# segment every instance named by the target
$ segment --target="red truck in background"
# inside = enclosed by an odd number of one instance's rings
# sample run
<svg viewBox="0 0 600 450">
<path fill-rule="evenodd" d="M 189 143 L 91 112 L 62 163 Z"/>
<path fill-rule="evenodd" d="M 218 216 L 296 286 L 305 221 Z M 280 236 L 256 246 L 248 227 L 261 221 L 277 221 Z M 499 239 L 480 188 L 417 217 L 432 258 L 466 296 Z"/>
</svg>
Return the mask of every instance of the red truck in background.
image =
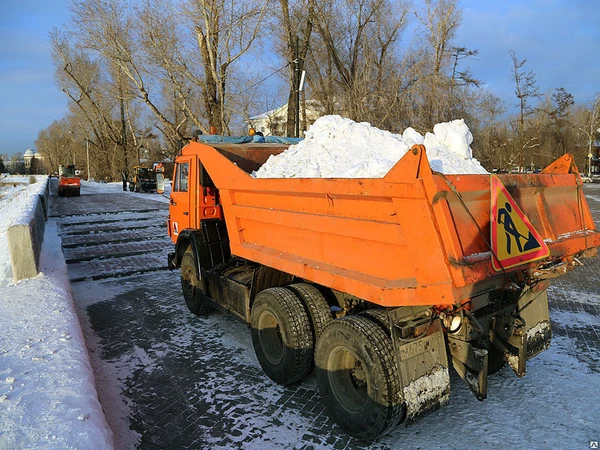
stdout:
<svg viewBox="0 0 600 450">
<path fill-rule="evenodd" d="M 75 165 L 59 165 L 59 180 L 58 193 L 60 197 L 67 196 L 80 196 L 80 179 L 75 173 Z"/>
</svg>

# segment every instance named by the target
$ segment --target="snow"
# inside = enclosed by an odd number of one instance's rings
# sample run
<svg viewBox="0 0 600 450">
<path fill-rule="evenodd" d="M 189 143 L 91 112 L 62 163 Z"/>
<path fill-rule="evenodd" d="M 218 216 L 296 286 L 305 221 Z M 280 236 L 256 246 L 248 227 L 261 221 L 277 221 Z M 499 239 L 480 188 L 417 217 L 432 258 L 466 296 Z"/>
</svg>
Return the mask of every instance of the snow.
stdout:
<svg viewBox="0 0 600 450">
<path fill-rule="evenodd" d="M 407 386 L 403 387 L 403 392 L 407 407 L 407 411 L 406 415 L 408 420 L 415 418 L 421 413 L 424 406 L 431 402 L 438 402 L 443 405 L 448 404 L 450 393 L 450 379 L 449 370 L 442 366 L 437 366 L 428 374 L 424 375 L 413 381 Z"/>
<path fill-rule="evenodd" d="M 96 394 L 95 381 L 75 309 L 60 240 L 55 222 L 47 222 L 40 258 L 40 275 L 13 284 L 6 234 L 8 227 L 33 207 L 35 198 L 45 187 L 46 177 L 31 178 L 27 176 L 13 176 L 0 179 L 0 217 L 0 404 L 0 449 L 24 448 L 71 449 L 81 448 L 96 449 L 113 448 L 112 437 Z"/>
<path fill-rule="evenodd" d="M 0 180 L 0 287 L 6 286 L 12 282 L 13 274 L 9 254 L 7 235 L 7 231 L 9 227 L 32 207 L 32 203 L 37 195 L 45 188 L 45 183 L 46 177 L 37 176 L 3 176 Z M 36 182 L 30 185 L 30 181 Z"/>
<path fill-rule="evenodd" d="M 401 134 L 396 134 L 376 128 L 367 123 L 358 123 L 346 118 L 333 115 L 319 118 L 306 133 L 306 138 L 298 144 L 291 146 L 283 153 L 271 156 L 261 168 L 252 174 L 259 178 L 381 178 L 395 165 L 414 144 L 424 144 L 431 167 L 435 171 L 448 174 L 483 174 L 488 173 L 472 155 L 470 145 L 473 141 L 473 137 L 463 119 L 434 125 L 433 133 L 427 133 L 424 137 L 412 128 L 408 128 Z"/>
<path fill-rule="evenodd" d="M 126 193 L 122 189 L 122 182 L 117 182 L 103 183 L 92 181 L 87 181 L 82 179 L 81 182 L 82 189 L 87 189 L 95 194 L 109 194 Z M 165 190 L 164 194 L 148 193 L 147 192 L 141 193 L 126 191 L 128 196 L 137 197 L 165 203 L 169 203 L 169 195 L 171 191 L 171 180 L 165 180 Z"/>
<path fill-rule="evenodd" d="M 41 274 L 32 279 L 27 279 L 13 285 L 0 287 L 0 406 L 0 448 L 89 449 L 109 449 L 113 447 L 112 435 L 97 397 L 94 378 L 78 319 L 75 313 L 67 272 L 55 222 L 47 223 L 40 259 Z M 0 262 L 8 259 L 5 253 L 0 255 Z"/>
</svg>

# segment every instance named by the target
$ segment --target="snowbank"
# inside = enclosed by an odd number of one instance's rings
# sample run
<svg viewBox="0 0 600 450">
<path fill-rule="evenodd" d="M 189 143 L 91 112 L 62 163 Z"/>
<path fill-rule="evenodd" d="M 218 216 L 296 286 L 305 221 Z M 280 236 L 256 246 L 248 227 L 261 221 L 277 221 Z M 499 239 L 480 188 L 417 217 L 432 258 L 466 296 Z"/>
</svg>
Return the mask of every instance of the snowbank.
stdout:
<svg viewBox="0 0 600 450">
<path fill-rule="evenodd" d="M 284 152 L 279 155 L 271 156 L 263 166 L 252 175 L 262 178 L 382 178 L 414 144 L 425 144 L 431 167 L 435 171 L 449 174 L 488 173 L 478 161 L 472 157 L 471 145 L 473 137 L 463 119 L 435 125 L 433 133 L 427 133 L 425 137 L 411 128 L 407 128 L 403 134 L 395 134 L 373 127 L 367 123 L 360 123 L 338 116 L 325 116 L 318 119 L 306 133 L 306 138 L 298 144 L 291 146 Z"/>
<path fill-rule="evenodd" d="M 33 203 L 39 200 L 39 196 L 47 187 L 46 177 L 36 177 L 36 183 L 30 185 L 31 176 L 9 176 L 1 178 L 0 187 L 0 287 L 10 284 L 13 280 L 13 271 L 11 263 L 7 233 L 9 227 L 14 223 L 17 218 L 22 218 L 35 209 Z"/>
<path fill-rule="evenodd" d="M 8 228 L 7 237 L 11 260 L 14 281 L 37 276 L 38 270 L 40 253 L 44 235 L 45 224 L 48 214 L 48 178 L 39 179 L 28 188 L 22 201 L 22 207 Z"/>
<path fill-rule="evenodd" d="M 78 319 L 75 311 L 65 262 L 55 222 L 51 221 L 46 228 L 40 259 L 40 273 L 37 277 L 25 280 L 11 286 L 0 287 L 0 449 L 19 448 L 69 448 L 108 449 L 113 448 L 112 435 L 97 397 L 94 378 Z"/>
</svg>

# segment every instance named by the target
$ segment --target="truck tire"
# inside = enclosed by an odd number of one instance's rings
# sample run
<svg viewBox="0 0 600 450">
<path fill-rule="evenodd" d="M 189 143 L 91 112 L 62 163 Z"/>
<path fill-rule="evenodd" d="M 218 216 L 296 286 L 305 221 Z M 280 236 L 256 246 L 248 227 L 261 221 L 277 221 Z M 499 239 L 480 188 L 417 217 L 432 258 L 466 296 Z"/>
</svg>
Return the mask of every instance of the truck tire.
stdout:
<svg viewBox="0 0 600 450">
<path fill-rule="evenodd" d="M 314 286 L 306 283 L 298 283 L 287 286 L 288 289 L 292 290 L 303 303 L 309 316 L 314 337 L 314 346 L 326 325 L 334 319 L 330 307 L 322 293 Z"/>
<path fill-rule="evenodd" d="M 301 302 L 293 292 L 285 288 L 271 288 L 263 291 L 258 294 L 252 307 L 251 316 L 251 331 L 253 344 L 258 360 L 267 376 L 279 384 L 286 385 L 302 380 L 311 371 L 312 367 L 314 348 L 314 339 L 309 317 Z"/>
<path fill-rule="evenodd" d="M 196 264 L 192 247 L 189 246 L 183 256 L 181 262 L 180 272 L 181 276 L 181 284 L 184 297 L 188 309 L 194 314 L 199 316 L 207 314 L 213 309 L 207 300 L 206 291 L 206 283 L 199 277 L 200 269 Z"/>
<path fill-rule="evenodd" d="M 391 336 L 391 330 L 388 316 L 386 310 L 381 308 L 374 308 L 361 312 L 360 315 L 364 316 L 381 327 L 385 331 L 388 336 Z"/>
<path fill-rule="evenodd" d="M 360 439 L 372 440 L 387 432 L 397 425 L 404 415 L 404 405 L 398 368 L 395 361 L 392 341 L 382 327 L 365 317 L 352 316 L 334 320 L 324 329 L 316 347 L 315 356 L 316 376 L 323 402 L 336 422 L 350 434 Z"/>
</svg>

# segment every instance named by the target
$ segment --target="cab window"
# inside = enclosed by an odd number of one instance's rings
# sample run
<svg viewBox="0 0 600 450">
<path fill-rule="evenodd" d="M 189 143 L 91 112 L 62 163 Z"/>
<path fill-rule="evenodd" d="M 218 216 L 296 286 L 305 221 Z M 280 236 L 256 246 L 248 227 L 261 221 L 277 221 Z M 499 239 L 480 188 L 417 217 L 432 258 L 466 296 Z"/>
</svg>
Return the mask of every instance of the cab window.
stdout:
<svg viewBox="0 0 600 450">
<path fill-rule="evenodd" d="M 174 191 L 183 192 L 188 192 L 188 183 L 189 163 L 182 163 L 177 165 L 177 169 L 175 182 Z"/>
</svg>

